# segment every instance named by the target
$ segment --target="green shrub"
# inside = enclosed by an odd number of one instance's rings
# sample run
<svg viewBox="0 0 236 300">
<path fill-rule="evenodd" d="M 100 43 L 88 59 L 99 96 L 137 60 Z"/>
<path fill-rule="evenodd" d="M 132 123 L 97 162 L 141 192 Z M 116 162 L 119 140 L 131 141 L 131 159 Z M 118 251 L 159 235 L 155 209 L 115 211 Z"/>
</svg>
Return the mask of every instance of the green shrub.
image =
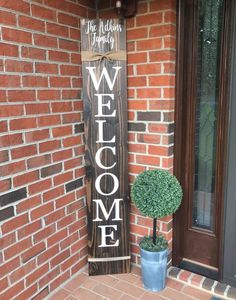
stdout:
<svg viewBox="0 0 236 300">
<path fill-rule="evenodd" d="M 131 189 L 131 197 L 134 202 L 143 215 L 153 218 L 162 218 L 166 216 L 170 215 L 176 211 L 180 205 L 182 198 L 182 189 L 176 177 L 171 174 L 167 171 L 163 170 L 148 170 L 138 175 Z"/>
<path fill-rule="evenodd" d="M 168 243 L 163 236 L 157 236 L 156 230 L 157 218 L 162 218 L 169 215 L 173 214 L 178 208 L 180 206 L 183 195 L 181 186 L 176 177 L 167 171 L 163 170 L 148 170 L 138 175 L 131 189 L 131 197 L 137 207 L 141 212 L 145 216 L 153 218 L 153 237 L 145 237 L 141 243 L 140 242 L 140 247 L 145 250 L 152 251 L 158 251 L 163 250 L 167 247 Z"/>
<path fill-rule="evenodd" d="M 152 237 L 145 236 L 140 243 L 140 247 L 145 250 L 147 251 L 156 252 L 165 250 L 168 246 L 168 243 L 164 236 L 160 235 L 158 235 L 156 240 L 156 244 L 153 243 L 153 241 Z"/>
</svg>

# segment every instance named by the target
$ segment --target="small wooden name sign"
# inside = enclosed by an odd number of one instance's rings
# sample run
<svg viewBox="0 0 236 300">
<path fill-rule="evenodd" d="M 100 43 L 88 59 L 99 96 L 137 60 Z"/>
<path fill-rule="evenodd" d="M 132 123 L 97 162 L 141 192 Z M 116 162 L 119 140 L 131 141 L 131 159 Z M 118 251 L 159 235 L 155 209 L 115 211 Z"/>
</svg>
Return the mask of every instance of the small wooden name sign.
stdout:
<svg viewBox="0 0 236 300">
<path fill-rule="evenodd" d="M 106 20 L 98 19 L 94 20 L 82 19 L 81 24 L 81 49 L 83 84 L 85 135 L 86 153 L 85 151 L 88 224 L 88 248 L 89 254 L 88 258 L 90 275 L 121 273 L 130 272 L 129 229 L 128 175 L 127 138 L 127 84 L 126 61 L 126 31 L 124 23 L 116 19 Z"/>
</svg>

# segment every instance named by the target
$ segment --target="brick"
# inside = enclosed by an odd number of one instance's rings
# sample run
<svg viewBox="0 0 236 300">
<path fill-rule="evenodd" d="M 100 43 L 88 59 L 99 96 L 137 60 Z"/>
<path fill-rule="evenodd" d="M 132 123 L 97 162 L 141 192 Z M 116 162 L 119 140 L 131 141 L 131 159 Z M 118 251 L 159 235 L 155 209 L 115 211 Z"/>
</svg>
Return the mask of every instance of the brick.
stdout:
<svg viewBox="0 0 236 300">
<path fill-rule="evenodd" d="M 129 121 L 128 126 L 128 130 L 130 131 L 141 132 L 145 132 L 146 130 L 146 124 L 144 123 L 130 123 Z"/>
<path fill-rule="evenodd" d="M 170 124 L 149 124 L 148 127 L 149 132 L 160 133 L 173 133 L 174 131 L 174 123 Z"/>
<path fill-rule="evenodd" d="M 162 47 L 162 40 L 160 37 L 159 39 L 155 38 L 157 39 L 140 40 L 136 42 L 137 44 L 137 49 L 138 51 L 142 51 L 146 50 L 147 51 L 159 49 Z"/>
<path fill-rule="evenodd" d="M 13 297 L 14 297 L 22 291 L 24 290 L 24 280 L 23 280 L 19 282 L 14 285 L 11 286 L 8 290 L 4 291 L 1 295 L 2 299 L 13 299 Z"/>
<path fill-rule="evenodd" d="M 57 232 L 53 235 L 51 236 L 47 239 L 47 243 L 48 247 L 50 247 L 62 240 L 67 236 L 67 230 L 65 229 L 63 229 Z"/>
<path fill-rule="evenodd" d="M 0 172 L 1 176 L 6 176 L 18 173 L 24 171 L 25 171 L 26 167 L 25 166 L 25 162 L 23 161 L 20 161 L 12 163 L 6 165 L 0 166 Z"/>
<path fill-rule="evenodd" d="M 62 24 L 78 28 L 79 24 L 79 20 L 78 17 L 74 17 L 70 15 L 63 13 L 58 12 L 58 22 Z"/>
<path fill-rule="evenodd" d="M 161 121 L 161 116 L 160 112 L 138 112 L 137 115 L 137 120 L 142 121 Z"/>
<path fill-rule="evenodd" d="M 148 28 L 134 28 L 136 29 L 131 29 L 127 31 L 127 37 L 128 41 L 132 40 L 143 39 L 147 37 L 148 35 Z"/>
<path fill-rule="evenodd" d="M 80 133 L 84 133 L 84 124 L 82 123 L 80 124 L 75 124 L 74 129 L 74 133 L 76 134 Z"/>
<path fill-rule="evenodd" d="M 176 13 L 172 11 L 165 11 L 164 14 L 164 22 L 167 23 L 171 23 L 176 24 Z"/>
<path fill-rule="evenodd" d="M 9 161 L 9 155 L 8 150 L 3 150 L 5 151 L 1 151 L 0 154 L 0 163 Z"/>
<path fill-rule="evenodd" d="M 28 215 L 29 214 L 24 214 L 19 216 L 18 216 L 6 222 L 2 225 L 2 233 L 5 234 L 14 230 L 15 230 L 20 227 L 28 223 L 29 222 Z"/>
<path fill-rule="evenodd" d="M 50 202 L 32 210 L 30 214 L 32 220 L 34 220 L 46 215 L 53 211 L 54 207 L 54 206 L 52 202 Z"/>
<path fill-rule="evenodd" d="M 0 0 L 0 7 L 9 9 L 23 13 L 28 14 L 30 13 L 30 7 L 29 3 L 27 3 L 22 0 L 14 1 L 10 1 Z"/>
<path fill-rule="evenodd" d="M 8 288 L 8 281 L 7 277 L 0 279 L 0 290 L 2 291 Z"/>
<path fill-rule="evenodd" d="M 151 27 L 150 32 L 150 37 L 161 37 L 171 35 L 171 36 L 175 36 L 176 34 L 176 26 L 169 24 L 167 25 L 163 25 L 155 26 Z"/>
<path fill-rule="evenodd" d="M 38 122 L 40 127 L 45 127 L 45 126 L 47 127 L 55 125 L 57 125 L 61 124 L 61 120 L 59 115 L 49 115 L 51 116 L 46 116 L 38 117 Z"/>
<path fill-rule="evenodd" d="M 36 115 L 50 113 L 50 107 L 48 103 L 38 103 L 36 104 L 26 104 L 25 106 L 26 114 L 29 115 Z"/>
<path fill-rule="evenodd" d="M 62 164 L 55 164 L 57 165 L 52 165 L 48 167 L 42 168 L 40 171 L 41 177 L 43 178 L 51 176 L 58 173 L 62 171 Z"/>
<path fill-rule="evenodd" d="M 17 243 L 12 246 L 7 248 L 4 252 L 4 256 L 6 260 L 8 260 L 27 249 L 31 247 L 32 245 L 31 238 L 27 238 Z"/>
<path fill-rule="evenodd" d="M 26 286 L 29 286 L 35 282 L 36 282 L 42 277 L 49 272 L 49 264 L 47 263 L 42 266 L 38 268 L 35 268 L 34 272 L 33 272 L 28 276 L 26 278 Z"/>
<path fill-rule="evenodd" d="M 15 26 L 16 24 L 16 15 L 12 13 L 4 11 L 1 11 L 0 14 L 0 19 L 2 24 L 7 25 L 11 25 Z"/>
<path fill-rule="evenodd" d="M 23 76 L 22 80 L 23 82 L 23 86 L 26 87 L 47 87 L 48 85 L 48 78 L 44 76 Z"/>
<path fill-rule="evenodd" d="M 151 3 L 150 7 L 151 11 L 157 11 L 164 10 L 168 9 L 175 8 L 174 3 L 176 3 L 172 0 L 160 0 L 159 2 L 155 2 Z"/>
<path fill-rule="evenodd" d="M 38 93 L 38 99 L 41 100 L 60 100 L 60 91 L 58 90 L 39 90 Z"/>
<path fill-rule="evenodd" d="M 65 65 L 61 65 L 60 68 L 61 75 L 76 76 L 81 76 L 81 67 L 79 66 Z"/>
<path fill-rule="evenodd" d="M 2 32 L 3 40 L 5 40 L 13 42 L 28 44 L 32 44 L 32 34 L 28 32 L 22 30 L 18 30 L 9 28 L 2 28 Z"/>
<path fill-rule="evenodd" d="M 65 260 L 70 256 L 70 252 L 69 249 L 66 249 L 66 250 L 60 253 L 50 261 L 50 264 L 52 270 L 55 266 L 56 266 L 63 262 Z"/>
<path fill-rule="evenodd" d="M 18 46 L 14 45 L 6 44 L 1 42 L 0 47 L 0 55 L 5 57 L 9 56 L 10 57 L 18 57 L 19 53 Z M 5 12 L 4 13 L 5 15 Z"/>
<path fill-rule="evenodd" d="M 69 112 L 73 110 L 72 106 L 72 102 L 66 101 L 68 102 L 64 102 L 62 101 L 60 102 L 55 102 L 51 104 L 52 112 L 55 113 L 64 112 L 62 113 L 66 112 Z"/>
<path fill-rule="evenodd" d="M 47 8 L 32 4 L 31 8 L 32 10 L 32 15 L 39 18 L 39 19 L 44 20 L 49 20 L 56 21 L 56 11 L 51 9 Z"/>
<path fill-rule="evenodd" d="M 18 295 L 19 299 L 32 299 L 32 297 L 37 291 L 37 284 L 35 284 L 30 287 L 26 289 L 24 289 L 24 291 Z"/>
<path fill-rule="evenodd" d="M 61 39 L 59 39 L 59 48 L 61 49 L 77 52 L 79 51 L 79 44 L 78 42 Z"/>
<path fill-rule="evenodd" d="M 69 204 L 74 201 L 75 201 L 75 194 L 73 193 L 69 193 L 71 194 L 68 194 L 60 198 L 55 201 L 56 207 L 56 209 L 60 208 Z"/>
<path fill-rule="evenodd" d="M 18 239 L 21 240 L 23 238 L 33 234 L 35 232 L 41 229 L 41 221 L 35 221 L 37 222 L 32 222 L 21 228 L 17 231 Z"/>
<path fill-rule="evenodd" d="M 34 34 L 34 44 L 38 46 L 42 46 L 46 48 L 57 48 L 57 39 L 54 37 L 43 35 L 38 34 Z"/>
<path fill-rule="evenodd" d="M 49 294 L 49 288 L 47 287 L 42 290 L 31 299 L 33 300 L 42 300 L 46 298 Z"/>
<path fill-rule="evenodd" d="M 29 146 L 19 147 L 21 148 L 16 148 L 11 150 L 11 155 L 12 159 L 16 159 L 24 157 L 31 156 L 35 155 L 37 152 L 37 150 L 36 145 L 27 145 Z"/>
<path fill-rule="evenodd" d="M 135 53 L 128 53 L 128 64 L 133 64 L 131 65 L 135 64 L 142 63 L 142 64 L 146 62 L 147 62 L 147 54 L 146 52 L 142 52 L 138 53 L 139 52 Z"/>
<path fill-rule="evenodd" d="M 33 237 L 34 243 L 37 243 L 45 239 L 50 236 L 56 232 L 56 227 L 54 223 L 53 225 L 49 226 L 46 227 L 39 231 L 35 234 L 34 235 Z"/>
<path fill-rule="evenodd" d="M 31 158 L 27 160 L 27 167 L 30 168 L 35 168 L 48 164 L 52 163 L 51 162 L 51 155 L 49 154 L 44 154 L 46 155 L 42 155 L 37 157 Z"/>
<path fill-rule="evenodd" d="M 1 193 L 7 191 L 11 189 L 11 178 L 7 178 L 9 179 L 1 180 L 0 183 L 0 191 Z"/>
<path fill-rule="evenodd" d="M 39 144 L 39 149 L 40 153 L 52 151 L 60 148 L 61 146 L 61 142 L 58 140 L 50 140 L 52 141 L 44 142 Z"/>
<path fill-rule="evenodd" d="M 8 132 L 8 125 L 7 121 L 0 121 L 0 133 L 4 133 Z"/>
<path fill-rule="evenodd" d="M 0 222 L 1 222 L 8 219 L 13 217 L 14 216 L 15 216 L 14 208 L 12 207 L 8 207 L 4 209 L 1 209 L 0 212 Z"/>
<path fill-rule="evenodd" d="M 150 134 L 138 134 L 137 139 L 137 141 L 143 143 L 158 144 L 160 143 L 161 139 L 160 135 Z"/>
<path fill-rule="evenodd" d="M 28 187 L 29 194 L 32 195 L 49 189 L 50 187 L 51 189 L 51 179 L 45 179 L 47 180 L 43 180 L 39 182 L 33 184 Z"/>
<path fill-rule="evenodd" d="M 148 148 L 148 153 L 152 155 L 169 156 L 173 155 L 173 147 L 165 147 L 149 145 Z"/>
<path fill-rule="evenodd" d="M 20 87 L 20 76 L 12 75 L 0 75 L 0 87 L 7 87 L 5 88 L 10 87 L 8 88 L 12 87 L 12 88 L 16 87 Z"/>
<path fill-rule="evenodd" d="M 153 51 L 149 52 L 150 62 L 158 62 L 162 61 L 160 62 L 167 61 L 175 61 L 175 51 L 170 51 L 164 50 L 166 51 L 161 50 L 159 51 Z"/>
<path fill-rule="evenodd" d="M 69 192 L 78 188 L 82 186 L 83 186 L 83 180 L 84 179 L 80 178 L 78 179 L 77 179 L 71 182 L 67 183 L 65 187 L 66 187 L 66 192 Z"/>
<path fill-rule="evenodd" d="M 12 120 L 10 122 L 10 129 L 13 130 L 19 130 L 23 129 L 36 128 L 37 126 L 36 118 L 20 118 L 22 119 L 18 119 Z"/>
<path fill-rule="evenodd" d="M 35 67 L 36 73 L 51 74 L 58 74 L 58 65 L 56 64 L 52 64 L 40 62 L 36 63 L 35 62 Z M 40 95 L 40 91 L 38 91 L 39 93 Z"/>
<path fill-rule="evenodd" d="M 153 24 L 162 23 L 163 17 L 163 16 L 162 12 L 156 12 L 158 13 L 144 14 L 146 15 L 137 16 L 136 21 L 136 26 L 145 26 L 145 25 L 149 26 Z"/>
<path fill-rule="evenodd" d="M 143 64 L 137 65 L 137 74 L 140 75 L 144 75 L 149 74 L 147 75 L 153 74 L 157 74 L 161 73 L 161 66 L 160 62 L 159 64 L 148 63 L 150 64 Z"/>
<path fill-rule="evenodd" d="M 64 62 L 69 62 L 69 54 L 67 52 L 57 51 L 50 50 L 48 51 L 49 55 L 49 60 L 53 61 Z"/>
<path fill-rule="evenodd" d="M 70 125 L 68 126 L 62 126 L 55 128 L 52 129 L 53 138 L 54 137 L 61 137 L 69 135 L 73 134 L 72 133 L 72 126 Z"/>
<path fill-rule="evenodd" d="M 5 70 L 8 72 L 27 73 L 32 73 L 33 71 L 33 63 L 29 62 L 13 60 L 8 59 L 8 60 L 5 61 Z"/>
<path fill-rule="evenodd" d="M 150 76 L 149 79 L 149 85 L 152 86 L 161 86 L 161 87 L 165 86 L 169 87 L 170 86 L 175 86 L 175 78 L 176 77 L 168 75 L 170 76 Z"/>
<path fill-rule="evenodd" d="M 60 270 L 59 267 L 54 268 L 52 271 L 49 272 L 43 277 L 39 280 L 39 287 L 41 288 L 48 284 L 50 282 L 60 274 Z"/>
<path fill-rule="evenodd" d="M 67 159 L 73 157 L 72 149 L 68 149 L 66 150 L 62 150 L 52 154 L 53 162 L 62 161 Z"/>
<path fill-rule="evenodd" d="M 50 86 L 53 87 L 71 87 L 71 81 L 69 77 L 50 77 Z"/>
<path fill-rule="evenodd" d="M 12 90 L 8 91 L 8 100 L 11 102 L 18 102 L 35 101 L 36 99 L 36 95 L 35 91 L 31 90 Z"/>
<path fill-rule="evenodd" d="M 6 263 L 0 265 L 0 273 L 3 278 L 6 274 L 8 274 L 20 266 L 20 261 L 19 257 L 15 257 L 17 258 L 14 258 Z M 8 297 L 7 299 L 9 299 Z"/>
<path fill-rule="evenodd" d="M 65 216 L 65 212 L 64 208 L 57 210 L 54 212 L 48 215 L 44 218 L 46 225 L 48 225 L 54 223 Z"/>
<path fill-rule="evenodd" d="M 82 164 L 82 159 L 80 158 L 76 158 L 74 159 L 69 160 L 65 162 L 64 163 L 64 169 L 65 171 L 71 169 L 75 169 L 73 168 L 80 167 Z"/>
<path fill-rule="evenodd" d="M 19 26 L 25 28 L 32 30 L 37 31 L 45 32 L 45 23 L 43 21 L 33 18 L 25 16 L 19 16 L 18 21 L 19 19 Z"/>
<path fill-rule="evenodd" d="M 50 134 L 49 135 L 49 130 L 47 129 L 43 129 L 45 130 L 38 130 L 30 132 L 25 133 L 25 141 L 28 142 L 32 142 L 44 140 L 49 138 Z"/>
<path fill-rule="evenodd" d="M 29 47 L 22 47 L 22 52 L 21 50 L 22 57 L 27 58 L 41 60 L 46 60 L 46 50 L 37 48 Z"/>
<path fill-rule="evenodd" d="M 27 194 L 26 188 L 22 188 L 22 189 L 17 190 L 0 196 L 0 206 L 4 206 L 18 201 L 22 199 L 26 198 Z"/>
<path fill-rule="evenodd" d="M 46 246 L 44 242 L 40 242 L 40 243 L 32 247 L 28 250 L 26 251 L 21 255 L 23 263 L 27 262 L 28 261 L 37 255 L 38 255 L 46 249 Z"/>
<path fill-rule="evenodd" d="M 81 136 L 72 136 L 74 137 L 65 138 L 63 141 L 63 146 L 65 147 L 69 147 L 76 146 L 80 144 L 81 144 Z"/>
<path fill-rule="evenodd" d="M 138 89 L 137 92 L 137 97 L 140 98 L 160 98 L 161 96 L 161 89 L 155 88 L 147 88 L 145 89 Z"/>
<path fill-rule="evenodd" d="M 63 124 L 73 123 L 77 122 L 75 123 L 81 122 L 81 117 L 80 113 L 75 113 L 71 114 L 67 114 L 63 115 Z"/>
<path fill-rule="evenodd" d="M 54 187 L 55 186 L 56 186 L 67 182 L 72 180 L 73 178 L 73 173 L 74 172 L 70 171 L 69 172 L 57 175 L 53 178 Z"/>
<path fill-rule="evenodd" d="M 38 255 L 40 256 L 37 257 L 37 261 L 38 265 L 40 265 L 44 263 L 50 259 L 50 258 L 54 256 L 58 253 L 59 253 L 59 245 L 56 245 L 52 247 L 47 246 L 49 247 L 42 253 Z"/>
<path fill-rule="evenodd" d="M 47 23 L 47 33 L 58 36 L 68 37 L 69 35 L 69 31 L 67 26 L 62 26 L 57 24 L 51 23 Z"/>
<path fill-rule="evenodd" d="M 17 213 L 22 213 L 20 212 L 28 211 L 28 210 L 41 204 L 41 200 L 40 196 L 36 196 L 32 197 L 20 202 L 17 206 Z"/>
</svg>

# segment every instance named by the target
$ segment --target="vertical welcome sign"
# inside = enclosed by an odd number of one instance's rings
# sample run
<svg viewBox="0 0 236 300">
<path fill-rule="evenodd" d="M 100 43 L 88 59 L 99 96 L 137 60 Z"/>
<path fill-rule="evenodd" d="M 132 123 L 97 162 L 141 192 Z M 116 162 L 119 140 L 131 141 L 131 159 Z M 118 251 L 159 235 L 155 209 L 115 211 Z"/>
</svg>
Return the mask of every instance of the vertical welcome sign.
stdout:
<svg viewBox="0 0 236 300">
<path fill-rule="evenodd" d="M 85 154 L 88 220 L 89 275 L 119 273 L 130 272 L 129 233 L 128 175 L 127 146 L 127 102 L 126 47 L 125 25 L 116 19 L 106 20 L 98 19 L 94 20 L 82 19 L 81 24 L 81 49 L 83 84 L 84 116 L 85 128 L 85 141 L 86 147 Z"/>
</svg>

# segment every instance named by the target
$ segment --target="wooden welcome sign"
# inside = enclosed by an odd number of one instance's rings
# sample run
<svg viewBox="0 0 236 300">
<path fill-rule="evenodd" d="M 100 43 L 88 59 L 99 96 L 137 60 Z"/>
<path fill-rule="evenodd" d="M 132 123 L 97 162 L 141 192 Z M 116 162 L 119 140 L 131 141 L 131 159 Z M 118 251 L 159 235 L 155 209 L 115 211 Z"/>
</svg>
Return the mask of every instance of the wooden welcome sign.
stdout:
<svg viewBox="0 0 236 300">
<path fill-rule="evenodd" d="M 116 19 L 108 20 L 98 19 L 94 20 L 82 19 L 81 24 L 81 48 L 83 83 L 84 116 L 85 128 L 85 141 L 86 147 L 85 154 L 88 220 L 89 275 L 95 275 L 102 274 L 123 273 L 130 271 L 129 232 L 128 174 L 127 145 L 127 96 L 126 53 L 126 32 L 124 23 Z"/>
</svg>

